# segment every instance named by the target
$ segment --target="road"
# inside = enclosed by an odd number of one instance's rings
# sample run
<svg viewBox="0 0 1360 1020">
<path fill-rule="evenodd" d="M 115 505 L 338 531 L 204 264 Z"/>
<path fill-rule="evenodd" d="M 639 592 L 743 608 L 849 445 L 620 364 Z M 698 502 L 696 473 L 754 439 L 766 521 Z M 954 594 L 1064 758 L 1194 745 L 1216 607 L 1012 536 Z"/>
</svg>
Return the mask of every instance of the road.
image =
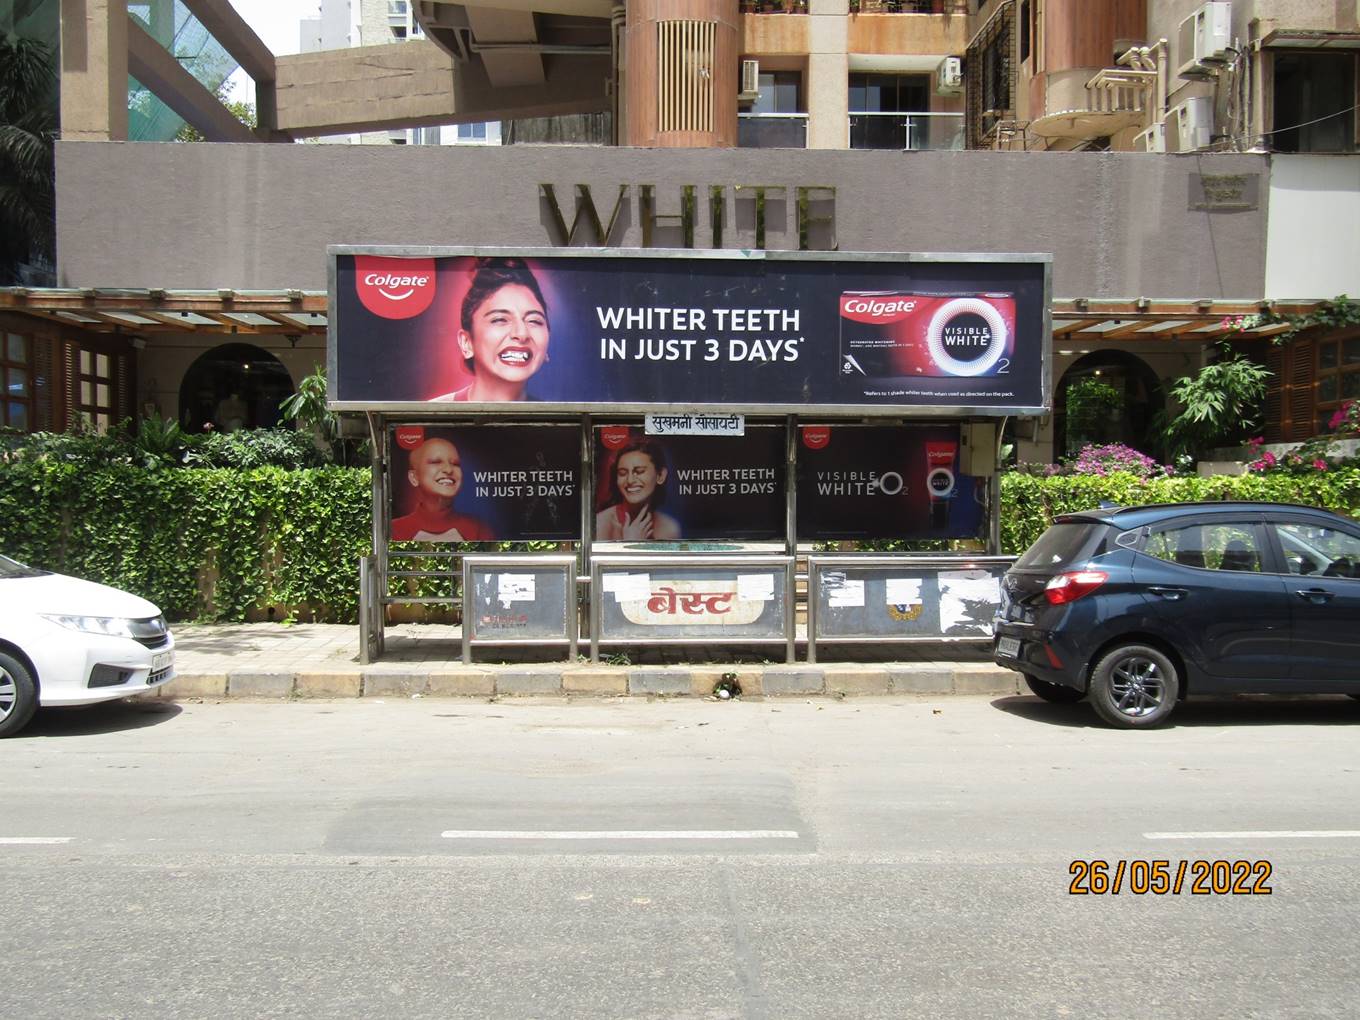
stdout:
<svg viewBox="0 0 1360 1020">
<path fill-rule="evenodd" d="M 1128 734 L 1098 727 L 1089 709 L 1020 698 L 722 702 L 480 703 L 429 700 L 264 704 L 136 704 L 41 715 L 23 736 L 0 743 L 0 961 L 0 1017 L 485 1017 L 754 1018 L 1355 1016 L 1360 850 L 1360 705 L 1345 699 L 1192 701 L 1164 731 Z M 1191 869 L 1178 893 L 1136 895 L 1128 886 L 1155 861 L 1269 861 L 1271 895 L 1191 895 Z M 1072 861 L 1128 862 L 1118 895 L 1071 895 Z"/>
</svg>

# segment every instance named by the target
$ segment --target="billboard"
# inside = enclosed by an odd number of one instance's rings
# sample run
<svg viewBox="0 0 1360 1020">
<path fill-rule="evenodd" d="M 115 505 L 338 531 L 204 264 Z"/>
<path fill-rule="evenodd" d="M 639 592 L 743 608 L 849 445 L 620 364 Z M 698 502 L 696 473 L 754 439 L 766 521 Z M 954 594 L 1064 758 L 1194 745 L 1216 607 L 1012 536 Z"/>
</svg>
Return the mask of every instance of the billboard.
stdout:
<svg viewBox="0 0 1360 1020">
<path fill-rule="evenodd" d="M 390 541 L 467 542 L 552 540 L 566 541 L 580 539 L 580 430 L 574 425 L 443 426 L 401 425 L 391 429 Z"/>
<path fill-rule="evenodd" d="M 785 431 L 783 426 L 749 426 L 743 435 L 723 436 L 679 435 L 661 438 L 625 425 L 598 426 L 595 431 L 596 497 L 594 534 L 596 541 L 783 540 L 785 532 Z"/>
<path fill-rule="evenodd" d="M 797 451 L 797 536 L 802 540 L 978 538 L 983 526 L 987 480 L 959 473 L 960 430 L 957 425 L 888 425 L 801 425 Z"/>
<path fill-rule="evenodd" d="M 1051 347 L 1048 326 L 1049 257 L 1043 256 L 944 257 L 753 252 L 745 253 L 495 250 L 332 248 L 329 360 L 330 400 L 336 408 L 410 410 L 421 404 L 449 405 L 446 410 L 491 410 L 513 401 L 527 412 L 644 411 L 663 405 L 682 409 L 789 413 L 813 407 L 859 414 L 944 412 L 999 415 L 1044 409 Z"/>
</svg>

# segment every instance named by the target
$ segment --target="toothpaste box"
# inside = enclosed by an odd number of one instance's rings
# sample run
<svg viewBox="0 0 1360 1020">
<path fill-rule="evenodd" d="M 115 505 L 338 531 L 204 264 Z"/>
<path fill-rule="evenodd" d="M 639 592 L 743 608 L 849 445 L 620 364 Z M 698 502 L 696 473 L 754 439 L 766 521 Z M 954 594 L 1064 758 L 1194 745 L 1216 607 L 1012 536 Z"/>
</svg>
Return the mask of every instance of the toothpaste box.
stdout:
<svg viewBox="0 0 1360 1020">
<path fill-rule="evenodd" d="M 889 292 L 844 292 L 840 298 L 840 369 L 843 379 L 899 379 L 914 377 L 959 378 L 1004 376 L 1010 372 L 1014 352 L 1015 296 L 1007 293 L 958 294 L 924 294 L 893 291 Z"/>
</svg>

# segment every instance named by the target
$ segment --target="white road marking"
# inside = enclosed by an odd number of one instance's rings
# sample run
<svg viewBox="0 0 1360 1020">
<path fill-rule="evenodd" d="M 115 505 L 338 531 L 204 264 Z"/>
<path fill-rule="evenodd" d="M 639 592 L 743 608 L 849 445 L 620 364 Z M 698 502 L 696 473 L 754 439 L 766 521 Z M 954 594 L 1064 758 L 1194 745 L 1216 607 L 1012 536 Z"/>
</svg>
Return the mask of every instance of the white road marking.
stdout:
<svg viewBox="0 0 1360 1020">
<path fill-rule="evenodd" d="M 722 840 L 745 839 L 798 839 L 800 834 L 796 831 L 784 830 L 603 830 L 579 831 L 553 830 L 449 830 L 441 833 L 442 838 L 451 839 L 492 840 Z"/>
<path fill-rule="evenodd" d="M 1360 838 L 1360 830 L 1249 830 L 1245 831 L 1164 832 L 1143 833 L 1144 838 L 1169 840 L 1186 839 L 1244 839 L 1345 838 Z"/>
<path fill-rule="evenodd" d="M 45 845 L 70 843 L 74 837 L 0 837 L 0 845 Z"/>
</svg>

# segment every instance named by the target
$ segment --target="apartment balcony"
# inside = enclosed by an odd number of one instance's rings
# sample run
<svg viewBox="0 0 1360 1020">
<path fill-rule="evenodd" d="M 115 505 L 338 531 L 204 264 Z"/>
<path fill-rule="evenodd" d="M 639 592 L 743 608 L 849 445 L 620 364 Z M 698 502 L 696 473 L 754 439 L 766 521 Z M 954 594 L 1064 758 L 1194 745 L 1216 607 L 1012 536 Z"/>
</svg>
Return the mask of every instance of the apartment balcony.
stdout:
<svg viewBox="0 0 1360 1020">
<path fill-rule="evenodd" d="M 871 13 L 910 14 L 943 14 L 952 5 L 946 0 L 849 0 L 849 14 Z"/>
<path fill-rule="evenodd" d="M 808 0 L 739 0 L 739 12 L 743 14 L 789 14 L 804 15 L 808 13 Z"/>
<path fill-rule="evenodd" d="M 749 113 L 743 112 L 738 114 L 738 148 L 806 148 L 807 124 L 807 113 Z"/>
<path fill-rule="evenodd" d="M 852 112 L 849 116 L 850 149 L 925 150 L 964 149 L 964 115 L 959 113 L 901 112 Z"/>
<path fill-rule="evenodd" d="M 1118 67 L 1101 69 L 1085 83 L 1085 101 L 1062 108 L 1032 120 L 1027 127 L 1028 133 L 1048 140 L 1062 140 L 1076 143 L 1109 137 L 1129 128 L 1146 126 L 1150 118 L 1152 101 L 1157 79 L 1157 71 Z M 1051 93 L 1050 105 L 1058 105 L 1063 101 Z"/>
</svg>

